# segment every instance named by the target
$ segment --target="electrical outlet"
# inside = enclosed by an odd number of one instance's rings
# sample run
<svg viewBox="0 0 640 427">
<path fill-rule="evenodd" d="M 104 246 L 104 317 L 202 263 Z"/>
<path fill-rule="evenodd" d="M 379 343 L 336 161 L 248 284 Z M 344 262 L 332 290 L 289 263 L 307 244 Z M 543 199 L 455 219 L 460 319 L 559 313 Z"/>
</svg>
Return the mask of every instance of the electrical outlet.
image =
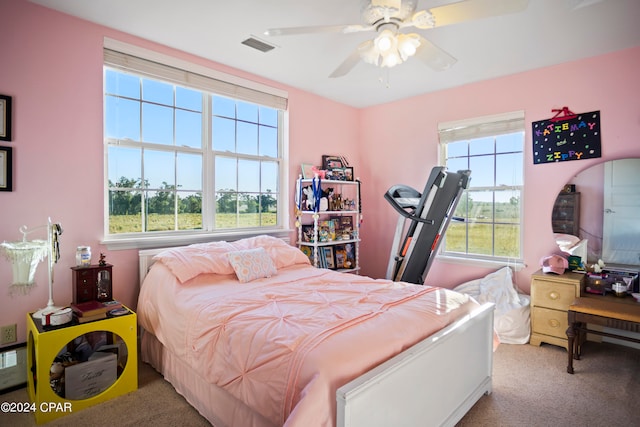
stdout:
<svg viewBox="0 0 640 427">
<path fill-rule="evenodd" d="M 7 344 L 12 343 L 17 341 L 17 324 L 11 324 L 13 325 L 8 325 L 0 327 L 0 344 Z"/>
</svg>

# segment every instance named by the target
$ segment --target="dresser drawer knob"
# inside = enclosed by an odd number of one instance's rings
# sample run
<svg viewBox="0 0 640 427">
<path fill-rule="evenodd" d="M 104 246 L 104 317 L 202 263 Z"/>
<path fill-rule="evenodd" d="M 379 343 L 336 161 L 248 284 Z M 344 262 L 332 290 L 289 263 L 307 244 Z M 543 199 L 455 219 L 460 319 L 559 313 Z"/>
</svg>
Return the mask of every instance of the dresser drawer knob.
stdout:
<svg viewBox="0 0 640 427">
<path fill-rule="evenodd" d="M 549 298 L 553 300 L 556 300 L 560 298 L 560 297 L 559 293 L 553 291 L 549 293 Z"/>
<path fill-rule="evenodd" d="M 560 322 L 558 320 L 554 319 L 550 319 L 549 322 L 548 321 L 550 327 L 556 328 L 560 326 Z"/>
</svg>

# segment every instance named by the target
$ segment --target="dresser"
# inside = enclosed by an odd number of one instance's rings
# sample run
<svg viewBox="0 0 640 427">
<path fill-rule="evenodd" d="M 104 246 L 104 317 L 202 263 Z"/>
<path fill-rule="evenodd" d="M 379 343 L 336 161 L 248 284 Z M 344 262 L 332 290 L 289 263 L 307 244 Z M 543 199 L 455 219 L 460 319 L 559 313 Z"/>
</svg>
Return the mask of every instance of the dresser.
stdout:
<svg viewBox="0 0 640 427">
<path fill-rule="evenodd" d="M 568 350 L 568 341 L 566 333 L 568 326 L 568 309 L 575 299 L 579 297 L 585 278 L 584 274 L 569 272 L 559 275 L 551 273 L 544 273 L 540 270 L 531 276 L 531 331 L 530 344 L 538 346 L 543 342 L 563 347 Z"/>
<path fill-rule="evenodd" d="M 561 192 L 557 197 L 552 210 L 552 228 L 554 233 L 571 234 L 569 235 L 579 236 L 580 226 L 579 220 L 580 216 L 580 193 L 576 192 Z"/>
</svg>

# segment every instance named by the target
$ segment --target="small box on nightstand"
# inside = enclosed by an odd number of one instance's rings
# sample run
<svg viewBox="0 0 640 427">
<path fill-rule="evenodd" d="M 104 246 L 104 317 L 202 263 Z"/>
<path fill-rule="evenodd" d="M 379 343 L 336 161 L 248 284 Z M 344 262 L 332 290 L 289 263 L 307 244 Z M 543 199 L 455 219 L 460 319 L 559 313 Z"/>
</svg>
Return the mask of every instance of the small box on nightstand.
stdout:
<svg viewBox="0 0 640 427">
<path fill-rule="evenodd" d="M 87 267 L 72 267 L 73 298 L 72 303 L 76 304 L 93 300 L 104 301 L 112 300 L 112 265 L 106 264 L 104 265 L 91 265 Z"/>
</svg>

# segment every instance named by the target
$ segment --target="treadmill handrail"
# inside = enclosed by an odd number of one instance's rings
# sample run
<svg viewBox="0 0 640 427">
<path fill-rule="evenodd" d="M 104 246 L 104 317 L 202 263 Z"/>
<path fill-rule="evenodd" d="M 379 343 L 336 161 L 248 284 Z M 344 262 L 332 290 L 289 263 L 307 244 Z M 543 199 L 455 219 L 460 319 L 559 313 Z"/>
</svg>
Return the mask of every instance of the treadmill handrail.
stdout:
<svg viewBox="0 0 640 427">
<path fill-rule="evenodd" d="M 391 189 L 385 193 L 384 197 L 391 205 L 394 209 L 404 217 L 412 221 L 424 223 L 429 224 L 434 224 L 435 222 L 434 220 L 421 218 L 413 212 L 408 212 L 390 195 L 390 191 L 394 188 L 399 187 L 397 186 Z M 409 186 L 405 188 L 410 188 Z"/>
</svg>

